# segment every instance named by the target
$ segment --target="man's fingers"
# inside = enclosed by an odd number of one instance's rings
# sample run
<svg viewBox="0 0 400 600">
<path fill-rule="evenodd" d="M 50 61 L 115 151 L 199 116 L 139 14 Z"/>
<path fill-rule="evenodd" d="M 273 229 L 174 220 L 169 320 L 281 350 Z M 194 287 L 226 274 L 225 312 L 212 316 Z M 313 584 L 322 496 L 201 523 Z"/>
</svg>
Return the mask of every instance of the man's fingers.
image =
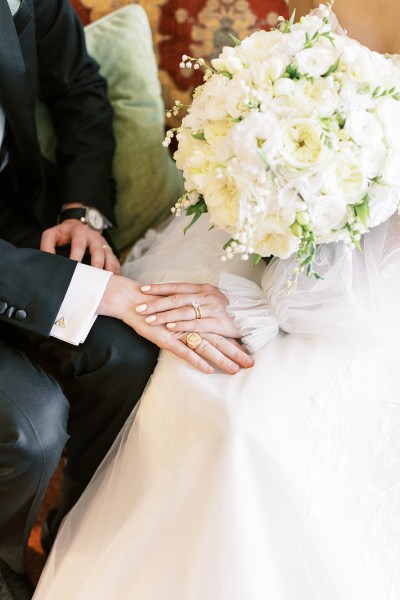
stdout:
<svg viewBox="0 0 400 600">
<path fill-rule="evenodd" d="M 121 271 L 121 267 L 120 263 L 118 259 L 115 255 L 110 247 L 104 248 L 104 245 L 103 248 L 105 253 L 105 257 L 104 266 L 105 270 L 109 271 L 117 275 L 120 275 Z"/>
<path fill-rule="evenodd" d="M 70 259 L 76 261 L 81 262 L 85 254 L 87 246 L 87 241 L 86 236 L 78 233 L 72 237 L 71 242 Z"/>
<path fill-rule="evenodd" d="M 42 233 L 40 245 L 40 250 L 54 254 L 56 253 L 56 248 L 58 240 L 57 230 L 55 228 L 51 228 L 46 230 Z"/>
</svg>

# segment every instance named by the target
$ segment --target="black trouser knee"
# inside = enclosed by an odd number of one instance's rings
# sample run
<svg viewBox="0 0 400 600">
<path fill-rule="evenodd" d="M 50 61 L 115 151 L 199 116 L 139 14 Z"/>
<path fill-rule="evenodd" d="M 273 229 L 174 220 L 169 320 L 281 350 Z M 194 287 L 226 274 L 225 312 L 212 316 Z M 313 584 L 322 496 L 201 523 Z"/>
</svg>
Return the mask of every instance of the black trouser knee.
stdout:
<svg viewBox="0 0 400 600">
<path fill-rule="evenodd" d="M 30 532 L 49 480 L 58 463 L 67 438 L 66 430 L 68 410 L 68 403 L 58 384 L 38 367 L 34 365 L 20 352 L 0 341 L 0 557 L 4 560 L 15 570 L 23 571 L 26 545 Z"/>
<path fill-rule="evenodd" d="M 122 322 L 112 318 L 98 317 L 84 344 L 76 348 L 59 344 L 54 347 L 53 352 L 61 362 L 63 375 L 66 379 L 65 393 L 71 401 L 71 407 L 68 428 L 70 439 L 67 445 L 67 465 L 64 472 L 64 479 L 58 517 L 53 525 L 56 529 L 59 522 L 77 500 L 111 446 L 126 420 L 139 400 L 156 364 L 159 350 L 156 346 L 140 336 Z"/>
</svg>

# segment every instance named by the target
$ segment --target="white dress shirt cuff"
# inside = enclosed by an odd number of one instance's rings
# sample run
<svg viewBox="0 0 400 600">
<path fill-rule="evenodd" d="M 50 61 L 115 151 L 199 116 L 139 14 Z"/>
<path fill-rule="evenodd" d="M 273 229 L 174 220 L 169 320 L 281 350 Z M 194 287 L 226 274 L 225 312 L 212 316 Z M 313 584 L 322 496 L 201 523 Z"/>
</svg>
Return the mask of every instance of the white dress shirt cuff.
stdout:
<svg viewBox="0 0 400 600">
<path fill-rule="evenodd" d="M 74 345 L 78 345 L 84 342 L 97 317 L 96 310 L 101 300 L 110 277 L 112 273 L 101 269 L 78 263 L 65 296 L 58 313 L 55 323 L 49 335 Z"/>
</svg>

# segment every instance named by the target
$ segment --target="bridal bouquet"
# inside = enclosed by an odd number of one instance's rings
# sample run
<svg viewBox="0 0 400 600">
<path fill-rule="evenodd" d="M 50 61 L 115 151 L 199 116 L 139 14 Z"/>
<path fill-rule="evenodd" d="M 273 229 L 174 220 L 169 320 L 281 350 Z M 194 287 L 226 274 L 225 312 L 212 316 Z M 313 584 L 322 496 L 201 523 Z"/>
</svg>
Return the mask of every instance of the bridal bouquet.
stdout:
<svg viewBox="0 0 400 600">
<path fill-rule="evenodd" d="M 178 143 L 175 159 L 184 176 L 186 191 L 172 210 L 178 215 L 183 211 L 193 216 L 192 223 L 208 211 L 212 225 L 228 232 L 231 238 L 224 248 L 226 259 L 236 254 L 286 258 L 296 253 L 300 271 L 314 274 L 312 265 L 319 242 L 343 241 L 351 247 L 358 246 L 363 233 L 389 218 L 400 206 L 400 69 L 389 58 L 372 51 L 345 36 L 333 32 L 329 22 L 330 6 L 321 5 L 318 14 L 309 14 L 296 24 L 281 19 L 277 30 L 256 32 L 242 41 L 235 40 L 236 48 L 225 47 L 219 57 L 206 66 L 203 60 L 183 56 L 181 65 L 205 68 L 204 83 L 195 90 L 192 103 L 179 129 L 168 131 L 165 146 L 176 132 Z M 177 101 L 172 112 L 176 114 L 182 106 Z"/>
</svg>

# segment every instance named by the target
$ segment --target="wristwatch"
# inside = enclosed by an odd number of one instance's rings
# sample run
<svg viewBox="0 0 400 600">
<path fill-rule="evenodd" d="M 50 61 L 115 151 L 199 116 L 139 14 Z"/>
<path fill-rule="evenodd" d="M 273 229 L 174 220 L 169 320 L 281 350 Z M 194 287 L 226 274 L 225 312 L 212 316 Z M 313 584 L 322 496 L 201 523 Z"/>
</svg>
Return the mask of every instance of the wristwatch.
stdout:
<svg viewBox="0 0 400 600">
<path fill-rule="evenodd" d="M 77 219 L 91 228 L 99 232 L 101 232 L 112 227 L 112 224 L 97 208 L 89 206 L 81 206 L 83 207 L 65 208 L 60 214 L 58 218 L 58 224 L 68 219 Z"/>
</svg>

